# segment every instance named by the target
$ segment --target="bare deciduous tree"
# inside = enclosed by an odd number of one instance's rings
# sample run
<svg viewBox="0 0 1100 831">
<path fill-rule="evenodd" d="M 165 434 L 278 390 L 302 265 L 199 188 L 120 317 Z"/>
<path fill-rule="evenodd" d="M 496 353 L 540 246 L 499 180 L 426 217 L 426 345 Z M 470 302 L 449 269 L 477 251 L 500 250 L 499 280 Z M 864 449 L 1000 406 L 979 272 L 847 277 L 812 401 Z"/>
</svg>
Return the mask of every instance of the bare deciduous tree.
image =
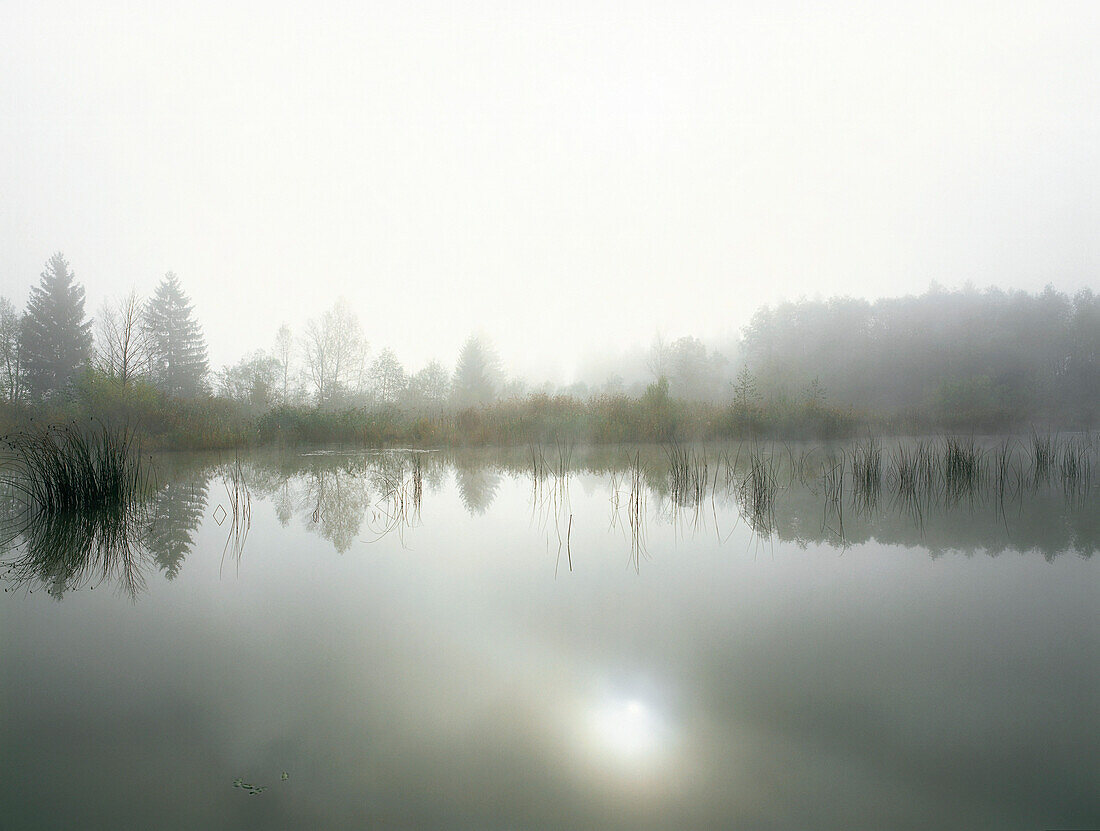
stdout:
<svg viewBox="0 0 1100 831">
<path fill-rule="evenodd" d="M 294 342 L 291 330 L 287 324 L 283 323 L 276 332 L 274 357 L 279 363 L 279 369 L 281 377 L 281 403 L 287 404 L 289 400 L 289 383 L 291 375 L 291 363 L 294 351 Z"/>
<path fill-rule="evenodd" d="M 378 357 L 371 365 L 368 373 L 372 392 L 376 402 L 384 404 L 395 404 L 405 391 L 408 385 L 408 378 L 402 366 L 392 351 L 388 348 L 382 350 Z"/>
<path fill-rule="evenodd" d="M 416 410 L 424 412 L 438 412 L 445 407 L 450 396 L 453 382 L 451 374 L 437 361 L 433 360 L 410 378 L 406 394 L 406 402 Z"/>
<path fill-rule="evenodd" d="M 319 318 L 309 321 L 306 327 L 303 346 L 308 374 L 318 405 L 331 404 L 350 392 L 356 392 L 361 384 L 367 351 L 367 346 L 362 337 L 359 321 L 342 299 Z"/>
<path fill-rule="evenodd" d="M 148 370 L 150 337 L 144 322 L 145 305 L 134 288 L 129 293 L 115 301 L 105 303 L 98 316 L 96 336 L 98 341 L 97 359 L 100 369 L 109 376 L 119 380 L 124 386 Z"/>
<path fill-rule="evenodd" d="M 21 317 L 9 299 L 0 297 L 0 394 L 8 403 L 20 400 L 23 396 L 23 372 L 20 354 Z"/>
</svg>

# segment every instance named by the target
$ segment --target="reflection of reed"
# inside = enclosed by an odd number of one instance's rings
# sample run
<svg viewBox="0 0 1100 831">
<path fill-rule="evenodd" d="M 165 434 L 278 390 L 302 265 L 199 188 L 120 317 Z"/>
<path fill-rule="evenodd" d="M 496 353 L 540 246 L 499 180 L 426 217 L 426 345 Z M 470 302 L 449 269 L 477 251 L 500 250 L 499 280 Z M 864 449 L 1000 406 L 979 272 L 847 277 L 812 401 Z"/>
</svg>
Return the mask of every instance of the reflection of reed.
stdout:
<svg viewBox="0 0 1100 831">
<path fill-rule="evenodd" d="M 882 482 L 882 451 L 875 439 L 871 438 L 866 443 L 858 442 L 854 446 L 851 457 L 851 468 L 853 505 L 857 514 L 871 515 L 877 508 Z"/>
<path fill-rule="evenodd" d="M 611 528 L 621 527 L 621 513 L 625 507 L 626 517 L 626 526 L 629 530 L 629 562 L 635 571 L 639 573 L 642 557 L 648 558 L 645 537 L 645 524 L 648 516 L 647 485 L 645 479 L 645 471 L 639 450 L 632 457 L 628 457 L 627 468 L 621 478 L 612 472 L 611 487 L 612 491 L 611 500 L 612 509 L 611 518 Z"/>
<path fill-rule="evenodd" d="M 570 507 L 569 487 L 573 468 L 572 458 L 574 449 L 574 444 L 563 445 L 559 443 L 555 445 L 555 455 L 552 461 L 548 459 L 541 444 L 529 446 L 531 482 L 532 519 L 544 533 L 552 516 L 558 544 L 555 575 L 564 549 L 568 567 L 572 572 L 571 536 L 573 517 Z M 565 527 L 565 536 L 561 536 L 563 523 Z M 549 536 L 547 536 L 547 547 L 549 547 Z"/>
<path fill-rule="evenodd" d="M 151 528 L 152 511 L 146 502 L 82 511 L 45 511 L 25 506 L 15 514 L 6 517 L 3 545 L 14 555 L 5 560 L 5 576 L 17 588 L 41 585 L 58 600 L 67 592 L 87 586 L 93 588 L 105 581 L 114 584 L 132 600 L 145 586 L 144 572 L 153 559 L 145 544 Z"/>
<path fill-rule="evenodd" d="M 396 531 L 403 548 L 405 544 L 404 531 L 419 524 L 423 489 L 423 469 L 420 454 L 413 453 L 409 466 L 409 477 L 405 475 L 404 459 L 395 467 L 380 469 L 373 479 L 380 492 L 367 523 L 376 538 L 369 542 L 374 542 Z"/>
<path fill-rule="evenodd" d="M 1067 495 L 1084 497 L 1091 488 L 1092 474 L 1092 461 L 1090 452 L 1093 447 L 1091 437 L 1085 436 L 1068 441 L 1063 447 L 1060 460 L 1059 470 L 1063 488 Z"/>
<path fill-rule="evenodd" d="M 670 445 L 665 448 L 669 466 L 668 476 L 670 492 L 674 506 L 697 508 L 704 499 L 709 481 L 708 471 L 709 465 L 705 451 L 700 452 L 693 448 L 689 451 L 680 445 Z"/>
<path fill-rule="evenodd" d="M 251 496 L 239 455 L 222 478 L 230 508 L 226 513 L 229 520 L 228 534 L 223 548 L 222 561 L 223 567 L 226 554 L 232 549 L 235 561 L 239 563 L 251 526 Z"/>
<path fill-rule="evenodd" d="M 741 510 L 742 517 L 747 521 L 753 532 L 764 538 L 770 537 L 775 528 L 775 501 L 779 486 L 777 463 L 771 454 L 765 454 L 762 450 L 754 448 L 749 455 L 749 470 L 736 492 L 737 503 Z"/>
<path fill-rule="evenodd" d="M 0 548 L 12 551 L 5 574 L 17 588 L 41 584 L 57 599 L 69 590 L 111 579 L 133 599 L 144 584 L 142 566 L 149 556 L 143 543 L 149 532 L 149 476 L 132 430 L 97 424 L 78 426 L 75 422 L 5 436 L 3 530 Z"/>
</svg>

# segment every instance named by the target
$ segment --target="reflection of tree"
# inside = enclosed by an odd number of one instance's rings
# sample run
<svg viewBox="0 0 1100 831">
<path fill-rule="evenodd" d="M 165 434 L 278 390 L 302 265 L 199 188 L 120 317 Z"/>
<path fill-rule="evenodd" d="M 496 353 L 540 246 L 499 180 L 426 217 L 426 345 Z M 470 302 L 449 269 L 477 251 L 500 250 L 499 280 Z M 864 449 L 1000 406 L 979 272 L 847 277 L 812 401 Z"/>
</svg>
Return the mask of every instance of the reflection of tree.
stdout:
<svg viewBox="0 0 1100 831">
<path fill-rule="evenodd" d="M 311 527 L 315 527 L 323 538 L 329 540 L 340 553 L 346 552 L 359 532 L 365 511 L 370 500 L 368 485 L 361 472 L 320 467 L 307 474 L 305 493 L 303 499 L 307 512 L 307 519 Z"/>
<path fill-rule="evenodd" d="M 798 543 L 861 544 L 873 539 L 881 543 L 927 548 L 935 555 L 950 551 L 998 553 L 1009 550 L 1040 553 L 1047 561 L 1071 550 L 1087 558 L 1100 548 L 1100 522 L 1096 521 L 1095 501 L 1069 498 L 1053 485 L 1023 493 L 1000 504 L 991 489 L 976 489 L 972 499 L 956 501 L 934 493 L 925 496 L 918 510 L 895 494 L 882 493 L 874 510 L 858 510 L 859 504 L 846 495 L 838 506 L 842 513 L 842 538 L 832 509 L 828 528 L 822 523 L 823 494 L 796 484 L 775 499 L 777 537 Z"/>
<path fill-rule="evenodd" d="M 201 521 L 207 502 L 208 478 L 204 475 L 197 479 L 169 481 L 161 488 L 154 500 L 152 529 L 147 544 L 157 565 L 170 581 L 178 575 L 184 559 L 190 552 L 194 544 L 194 535 Z"/>
<path fill-rule="evenodd" d="M 277 518 L 281 526 L 285 528 L 293 515 L 294 509 L 294 497 L 290 485 L 289 479 L 285 479 L 274 492 L 274 504 Z"/>
<path fill-rule="evenodd" d="M 472 516 L 476 514 L 484 514 L 493 502 L 500 482 L 500 475 L 494 470 L 487 467 L 455 466 L 456 481 L 460 498 L 467 512 Z"/>
</svg>

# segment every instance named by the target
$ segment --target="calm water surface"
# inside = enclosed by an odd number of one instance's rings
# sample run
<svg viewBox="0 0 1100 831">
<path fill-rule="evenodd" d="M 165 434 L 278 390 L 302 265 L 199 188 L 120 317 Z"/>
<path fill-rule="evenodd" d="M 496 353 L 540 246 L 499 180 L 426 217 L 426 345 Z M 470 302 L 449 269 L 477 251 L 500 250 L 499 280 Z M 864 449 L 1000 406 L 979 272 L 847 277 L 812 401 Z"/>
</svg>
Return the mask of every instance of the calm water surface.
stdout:
<svg viewBox="0 0 1100 831">
<path fill-rule="evenodd" d="M 8 548 L 0 614 L 0 826 L 13 829 L 610 828 L 1097 828 L 1100 824 L 1100 502 L 1097 491 L 1036 486 L 993 498 L 989 489 L 933 495 L 914 507 L 885 491 L 869 502 L 850 488 L 830 502 L 823 461 L 810 461 L 810 476 L 781 473 L 773 504 L 760 511 L 712 450 L 702 494 L 670 487 L 667 456 L 623 450 L 553 452 L 540 460 L 516 453 L 257 453 L 240 459 L 176 456 L 157 460 L 159 488 L 125 570 L 115 560 L 106 579 L 98 566 L 27 570 L 25 537 Z"/>
</svg>

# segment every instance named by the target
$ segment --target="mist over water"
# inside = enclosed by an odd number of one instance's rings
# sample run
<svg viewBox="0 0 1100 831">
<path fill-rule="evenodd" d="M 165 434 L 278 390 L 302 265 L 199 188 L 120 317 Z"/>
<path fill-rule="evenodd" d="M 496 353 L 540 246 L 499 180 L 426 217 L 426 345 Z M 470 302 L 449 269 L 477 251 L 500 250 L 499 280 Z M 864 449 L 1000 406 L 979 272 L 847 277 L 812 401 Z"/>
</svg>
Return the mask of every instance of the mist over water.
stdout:
<svg viewBox="0 0 1100 831">
<path fill-rule="evenodd" d="M 24 763 L 3 778 L 0 795 L 17 828 L 137 826 L 166 827 L 345 827 L 349 824 L 467 827 L 623 827 L 926 826 L 960 821 L 988 828 L 1083 823 L 1096 813 L 1095 778 L 1080 761 L 1096 751 L 1095 553 L 1100 549 L 1094 486 L 1071 490 L 1056 476 L 999 496 L 995 468 L 961 494 L 933 486 L 919 514 L 896 498 L 896 485 L 885 475 L 877 505 L 852 492 L 852 464 L 868 447 L 721 447 L 665 448 L 532 448 L 527 451 L 258 452 L 235 459 L 171 456 L 152 502 L 157 527 L 128 552 L 143 578 L 140 593 L 95 568 L 65 577 L 19 567 L 29 553 L 18 541 L 4 556 L 5 702 L 0 737 Z M 772 466 L 780 483 L 764 516 L 750 496 L 756 452 Z M 844 496 L 836 502 L 811 473 L 849 459 Z M 689 478 L 708 469 L 701 489 L 681 488 L 685 456 Z M 232 785 L 237 778 L 262 790 L 252 795 Z M 63 756 L 67 775 L 50 773 Z"/>
<path fill-rule="evenodd" d="M 2 829 L 928 829 L 1100 828 L 1100 604 L 1100 200 L 1100 4 L 1076 2 L 783 3 L 568 0 L 546 4 L 484 2 L 92 4 L 45 0 L 0 9 L 0 774 Z"/>
</svg>

